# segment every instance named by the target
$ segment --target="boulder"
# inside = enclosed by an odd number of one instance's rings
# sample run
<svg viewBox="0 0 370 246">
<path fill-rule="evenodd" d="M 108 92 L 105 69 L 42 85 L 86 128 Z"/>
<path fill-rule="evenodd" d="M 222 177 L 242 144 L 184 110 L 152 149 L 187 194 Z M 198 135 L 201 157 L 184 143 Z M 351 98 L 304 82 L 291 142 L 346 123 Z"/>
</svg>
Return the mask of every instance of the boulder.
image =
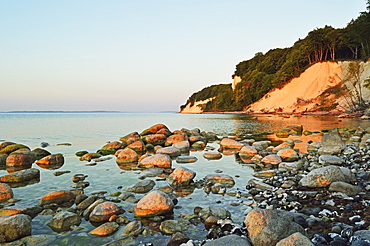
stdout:
<svg viewBox="0 0 370 246">
<path fill-rule="evenodd" d="M 172 186 L 184 186 L 189 185 L 192 181 L 193 183 L 193 179 L 196 175 L 197 174 L 193 171 L 184 167 L 177 167 L 169 176 L 167 179 L 167 182 Z"/>
<path fill-rule="evenodd" d="M 129 134 L 128 134 L 125 136 L 120 138 L 120 140 L 124 146 L 126 146 L 130 144 L 139 140 L 140 138 L 140 136 L 138 132 L 133 132 Z"/>
<path fill-rule="evenodd" d="M 10 186 L 6 184 L 0 183 L 0 202 L 5 201 L 11 198 L 13 198 L 13 192 Z"/>
<path fill-rule="evenodd" d="M 31 149 L 27 146 L 22 144 L 9 144 L 11 145 L 6 145 L 4 148 L 0 149 L 0 154 L 8 154 L 8 155 L 13 152 L 19 149 L 26 149 L 30 150 Z"/>
<path fill-rule="evenodd" d="M 90 235 L 97 236 L 106 237 L 104 236 L 109 236 L 115 233 L 119 228 L 119 224 L 115 222 L 107 222 L 99 226 L 90 232 L 89 233 Z"/>
<path fill-rule="evenodd" d="M 258 149 L 265 149 L 271 145 L 271 141 L 267 140 L 263 140 L 265 141 L 259 141 L 253 142 L 252 146 Z"/>
<path fill-rule="evenodd" d="M 71 230 L 71 226 L 75 225 L 76 226 L 80 224 L 81 223 L 81 219 L 80 216 L 72 212 L 66 211 L 62 211 L 58 213 L 57 213 L 47 224 L 51 229 L 57 232 L 66 231 Z"/>
<path fill-rule="evenodd" d="M 338 181 L 345 181 L 346 179 L 340 168 L 336 166 L 325 166 L 327 167 L 318 168 L 313 170 L 303 177 L 299 182 L 300 185 L 307 187 L 323 187 L 328 186 L 332 183 Z"/>
<path fill-rule="evenodd" d="M 50 155 L 52 154 L 48 151 L 44 149 L 40 148 L 35 148 L 37 149 L 33 149 L 32 152 L 34 153 L 36 160 L 38 160 L 46 156 Z"/>
<path fill-rule="evenodd" d="M 136 183 L 135 184 L 124 187 L 123 190 L 130 192 L 139 193 L 146 193 L 150 191 L 155 186 L 155 182 L 154 181 L 150 179 L 145 179 L 147 180 L 143 180 Z"/>
<path fill-rule="evenodd" d="M 122 236 L 126 237 L 127 236 L 132 236 L 141 234 L 142 230 L 143 230 L 142 226 L 142 222 L 140 221 L 136 221 L 136 220 L 131 222 L 126 225 L 123 231 Z"/>
<path fill-rule="evenodd" d="M 103 146 L 100 150 L 97 151 L 98 154 L 105 155 L 113 154 L 119 149 L 121 149 L 125 147 L 122 143 L 118 141 L 114 141 L 114 142 L 107 143 L 107 144 Z"/>
<path fill-rule="evenodd" d="M 349 196 L 356 196 L 361 191 L 360 187 L 356 186 L 354 186 L 345 182 L 332 182 L 329 187 L 329 191 L 341 192 Z"/>
<path fill-rule="evenodd" d="M 160 191 L 152 191 L 141 199 L 135 206 L 134 208 L 134 212 L 135 216 L 140 217 L 147 217 L 166 214 L 169 214 L 173 212 L 174 204 L 172 200 L 164 193 Z"/>
<path fill-rule="evenodd" d="M 167 129 L 169 128 L 165 125 L 163 124 L 158 124 L 154 125 L 146 129 L 139 134 L 142 136 L 150 134 L 154 134 L 161 130 L 162 129 Z"/>
<path fill-rule="evenodd" d="M 20 170 L 22 171 L 17 171 L 13 173 L 6 175 L 0 177 L 0 181 L 4 183 L 15 183 L 28 181 L 34 179 L 40 179 L 40 172 L 38 169 L 34 168 L 29 168 L 31 169 Z"/>
<path fill-rule="evenodd" d="M 197 157 L 191 156 L 179 156 L 176 158 L 176 162 L 179 163 L 193 163 L 197 161 L 198 160 Z"/>
<path fill-rule="evenodd" d="M 311 240 L 299 232 L 295 232 L 297 233 L 294 233 L 288 237 L 281 240 L 275 245 L 277 246 L 314 246 L 314 244 L 310 241 Z"/>
<path fill-rule="evenodd" d="M 219 207 L 214 207 L 206 206 L 206 207 L 201 209 L 198 214 L 200 218 L 204 221 L 211 216 L 218 217 L 216 218 L 222 219 L 226 219 L 231 217 L 231 213 L 227 210 L 225 208 Z"/>
<path fill-rule="evenodd" d="M 321 148 L 319 148 L 318 153 L 321 154 L 329 154 L 329 155 L 342 153 L 341 152 L 345 149 L 346 146 L 341 137 L 338 131 L 338 129 L 334 128 L 336 129 L 333 129 L 329 132 L 324 134 L 321 141 Z"/>
<path fill-rule="evenodd" d="M 11 216 L 7 217 L 1 217 L 0 220 L 0 243 L 6 242 L 10 242 L 21 238 L 26 236 L 31 235 L 31 229 L 32 231 L 31 222 L 31 217 L 27 215 L 21 214 Z"/>
<path fill-rule="evenodd" d="M 204 178 L 206 183 L 214 184 L 219 183 L 224 184 L 229 186 L 233 186 L 235 183 L 234 179 L 231 176 L 223 174 L 209 174 Z"/>
<path fill-rule="evenodd" d="M 181 154 L 180 150 L 175 147 L 171 146 L 167 147 L 165 147 L 157 150 L 156 153 L 159 154 L 166 154 L 173 158 L 174 158 L 181 155 Z"/>
<path fill-rule="evenodd" d="M 205 152 L 203 155 L 204 158 L 210 160 L 217 160 L 222 158 L 222 155 L 218 152 Z"/>
<path fill-rule="evenodd" d="M 99 223 L 104 222 L 108 222 L 110 217 L 119 213 L 119 209 L 116 204 L 115 204 L 111 202 L 102 202 L 104 203 L 99 203 L 92 211 L 89 216 L 89 221 L 93 222 L 97 222 Z"/>
<path fill-rule="evenodd" d="M 245 225 L 253 245 L 256 246 L 274 246 L 282 239 L 286 238 L 294 233 L 299 232 L 306 236 L 305 230 L 298 224 L 293 221 L 294 217 L 285 211 L 273 210 L 254 209 L 248 213 L 245 219 Z"/>
<path fill-rule="evenodd" d="M 252 246 L 249 242 L 247 238 L 232 234 L 230 235 L 224 236 L 211 241 L 205 243 L 204 246 L 226 246 L 224 245 L 233 246 Z"/>
<path fill-rule="evenodd" d="M 239 155 L 243 158 L 249 158 L 254 156 L 259 153 L 258 152 L 258 151 L 255 147 L 246 145 L 247 146 L 243 146 L 239 152 Z"/>
<path fill-rule="evenodd" d="M 21 148 L 23 149 L 18 149 L 10 154 L 9 155 L 6 159 L 6 165 L 9 166 L 26 166 L 30 165 L 34 162 L 35 158 L 35 155 L 29 149 Z M 9 147 L 12 145 L 8 146 Z"/>
<path fill-rule="evenodd" d="M 177 148 L 178 149 L 182 152 L 189 152 L 190 146 L 190 145 L 189 141 L 183 141 L 175 143 L 172 146 Z"/>
<path fill-rule="evenodd" d="M 190 239 L 185 235 L 180 232 L 177 232 L 173 234 L 172 233 L 171 237 L 167 243 L 166 246 L 178 246 L 189 241 Z"/>
<path fill-rule="evenodd" d="M 6 160 L 8 156 L 7 154 L 0 154 L 0 166 L 6 165 Z"/>
<path fill-rule="evenodd" d="M 145 143 L 154 145 L 159 145 L 163 146 L 165 143 L 167 136 L 163 134 L 150 134 L 142 137 L 142 139 Z"/>
<path fill-rule="evenodd" d="M 126 148 L 122 150 L 118 150 L 115 155 L 117 156 L 116 163 L 119 164 L 132 163 L 136 163 L 138 160 L 138 156 L 137 152 L 133 150 L 130 148 Z"/>
<path fill-rule="evenodd" d="M 340 157 L 332 155 L 321 155 L 319 158 L 319 163 L 326 166 L 329 165 L 340 165 L 344 164 L 345 160 Z"/>
<path fill-rule="evenodd" d="M 233 139 L 227 138 L 223 138 L 220 143 L 220 146 L 224 149 L 235 149 L 240 150 L 244 145 L 241 143 L 240 143 Z"/>
<path fill-rule="evenodd" d="M 282 143 L 272 149 L 272 153 L 276 153 L 281 150 L 286 149 L 290 149 L 294 147 L 294 142 L 292 143 L 286 141 Z"/>
<path fill-rule="evenodd" d="M 273 165 L 277 165 L 282 162 L 282 158 L 281 160 L 280 156 L 273 154 L 272 154 L 265 156 L 261 161 L 262 163 L 266 165 L 268 164 Z"/>
<path fill-rule="evenodd" d="M 183 134 L 174 134 L 170 136 L 166 139 L 165 146 L 170 146 L 176 143 L 184 141 L 188 142 L 188 138 L 186 134 L 182 133 Z"/>
<path fill-rule="evenodd" d="M 127 148 L 129 148 L 133 150 L 137 153 L 140 154 L 145 153 L 146 149 L 145 144 L 141 141 L 136 141 L 132 143 L 127 146 Z"/>
<path fill-rule="evenodd" d="M 287 148 L 288 149 L 282 149 L 277 152 L 277 155 L 284 161 L 288 162 L 292 162 L 297 161 L 299 157 L 297 152 L 295 150 Z"/>
<path fill-rule="evenodd" d="M 41 166 L 50 166 L 48 165 L 55 166 L 62 166 L 64 163 L 64 158 L 62 154 L 51 154 L 53 155 L 49 155 L 45 157 L 44 157 L 35 163 Z"/>
<path fill-rule="evenodd" d="M 191 223 L 187 220 L 183 219 L 179 219 L 177 220 L 166 220 L 162 222 L 161 223 L 159 228 L 161 232 L 165 233 L 166 234 L 173 234 L 177 232 L 180 232 L 185 231 L 189 228 L 190 224 Z"/>
<path fill-rule="evenodd" d="M 171 159 L 168 155 L 162 154 L 156 154 L 152 156 L 149 156 L 140 161 L 138 165 L 141 166 L 148 168 L 153 167 L 159 167 L 170 168 L 172 164 L 172 160 Z"/>
<path fill-rule="evenodd" d="M 103 155 L 96 153 L 87 153 L 85 154 L 81 157 L 78 159 L 81 161 L 92 161 L 90 160 L 97 158 L 99 158 Z"/>
<path fill-rule="evenodd" d="M 1 150 L 10 145 L 13 145 L 17 143 L 7 141 L 5 142 L 0 143 L 0 150 Z"/>
<path fill-rule="evenodd" d="M 206 143 L 202 141 L 198 141 L 194 142 L 191 146 L 193 148 L 199 150 L 204 149 L 206 147 Z"/>
<path fill-rule="evenodd" d="M 58 191 L 55 191 L 51 192 L 44 196 L 39 200 L 39 205 L 43 206 L 49 204 L 55 203 L 57 204 L 61 204 L 65 202 L 73 201 L 75 197 L 74 196 L 71 192 L 62 190 Z"/>
</svg>

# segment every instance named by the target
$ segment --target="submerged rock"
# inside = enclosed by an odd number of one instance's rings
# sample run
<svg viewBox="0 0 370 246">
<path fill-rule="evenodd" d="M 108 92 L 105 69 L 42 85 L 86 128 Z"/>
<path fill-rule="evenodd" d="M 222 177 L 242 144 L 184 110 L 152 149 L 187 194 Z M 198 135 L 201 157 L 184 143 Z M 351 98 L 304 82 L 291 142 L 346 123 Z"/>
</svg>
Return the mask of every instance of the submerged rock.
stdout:
<svg viewBox="0 0 370 246">
<path fill-rule="evenodd" d="M 149 179 L 141 181 L 140 181 L 132 185 L 127 186 L 122 189 L 126 191 L 128 192 L 141 193 L 146 193 L 150 191 L 155 186 L 155 182 L 153 180 Z"/>
<path fill-rule="evenodd" d="M 31 217 L 27 215 L 21 214 L 11 216 L 7 217 L 1 217 L 0 220 L 0 243 L 6 242 L 10 242 L 23 237 L 30 235 L 32 230 L 31 225 Z"/>
<path fill-rule="evenodd" d="M 74 213 L 67 211 L 62 211 L 58 213 L 48 222 L 48 226 L 54 230 L 54 231 L 59 232 L 64 231 L 71 230 L 71 226 L 75 225 L 76 226 L 80 224 L 81 223 L 81 219 L 80 216 Z"/>
</svg>

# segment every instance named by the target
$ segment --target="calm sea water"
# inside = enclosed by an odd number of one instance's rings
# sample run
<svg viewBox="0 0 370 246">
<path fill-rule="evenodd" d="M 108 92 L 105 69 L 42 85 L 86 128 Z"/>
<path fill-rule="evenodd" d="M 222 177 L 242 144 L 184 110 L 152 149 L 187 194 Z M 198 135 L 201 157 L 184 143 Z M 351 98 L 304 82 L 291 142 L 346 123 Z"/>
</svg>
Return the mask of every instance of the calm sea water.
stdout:
<svg viewBox="0 0 370 246">
<path fill-rule="evenodd" d="M 41 178 L 40 182 L 22 187 L 14 188 L 14 198 L 22 200 L 15 206 L 29 206 L 36 205 L 39 198 L 52 191 L 69 189 L 73 183 L 71 179 L 74 174 L 82 173 L 88 176 L 87 180 L 91 185 L 85 189 L 85 195 L 95 191 L 106 191 L 110 193 L 121 190 L 116 187 L 130 185 L 139 181 L 140 171 L 123 170 L 115 163 L 115 159 L 97 163 L 97 166 L 86 166 L 87 162 L 81 162 L 75 155 L 75 151 L 84 150 L 94 152 L 100 148 L 108 141 L 115 141 L 125 135 L 134 131 L 141 131 L 157 123 L 162 123 L 168 126 L 170 130 L 199 128 L 203 131 L 211 131 L 221 136 L 236 135 L 263 132 L 272 132 L 277 129 L 290 125 L 301 124 L 306 130 L 317 131 L 326 128 L 333 128 L 340 127 L 354 129 L 360 126 L 364 128 L 370 127 L 370 122 L 351 119 L 345 119 L 339 120 L 334 117 L 317 117 L 309 116 L 285 118 L 265 115 L 259 116 L 255 119 L 250 116 L 240 115 L 220 115 L 206 114 L 200 115 L 165 113 L 141 114 L 119 113 L 24 113 L 11 114 L 3 113 L 0 117 L 0 141 L 11 141 L 24 144 L 33 149 L 39 147 L 41 142 L 46 142 L 50 144 L 46 149 L 53 153 L 62 153 L 65 158 L 65 164 L 57 170 L 44 169 L 33 163 L 33 167 L 41 170 Z M 236 183 L 232 190 L 244 190 L 248 180 L 252 178 L 253 171 L 249 166 L 240 164 L 232 154 L 216 161 L 205 160 L 202 156 L 204 151 L 189 153 L 198 158 L 197 162 L 190 164 L 181 164 L 197 173 L 196 179 L 201 179 L 217 170 L 234 177 Z M 85 220 L 81 224 L 82 230 L 59 233 L 54 232 L 45 224 L 52 217 L 48 215 L 40 215 L 33 219 L 33 234 L 42 234 L 55 235 L 56 239 L 53 245 L 102 245 L 122 236 L 119 230 L 115 235 L 105 238 L 97 238 L 87 234 L 95 227 Z M 192 213 L 194 206 L 218 206 L 227 208 L 233 215 L 233 220 L 238 223 L 242 223 L 244 216 L 245 205 L 231 206 L 230 203 L 241 200 L 231 196 L 207 194 L 202 190 L 196 190 L 192 193 L 179 199 L 178 207 L 173 214 L 176 219 L 180 213 Z M 138 245 L 142 242 L 152 242 L 156 245 L 165 245 L 170 236 L 158 233 L 153 236 L 139 236 L 132 245 Z M 191 238 L 205 239 L 206 231 L 200 223 L 198 226 L 193 225 L 184 233 Z M 305 145 L 309 139 L 320 140 L 320 133 L 305 138 L 301 144 Z M 122 202 L 118 204 L 127 210 L 133 209 L 134 203 Z M 60 176 L 54 176 L 54 171 L 72 171 Z M 167 185 L 166 181 L 156 181 L 156 187 Z M 4 167 L 0 171 L 0 175 L 5 175 L 9 171 Z M 133 220 L 133 214 L 126 212 L 126 216 Z M 70 143 L 72 146 L 57 145 L 61 143 Z M 218 148 L 217 142 L 209 145 Z M 173 167 L 179 166 L 174 160 Z M 136 198 L 140 198 L 144 195 L 137 194 Z"/>
</svg>

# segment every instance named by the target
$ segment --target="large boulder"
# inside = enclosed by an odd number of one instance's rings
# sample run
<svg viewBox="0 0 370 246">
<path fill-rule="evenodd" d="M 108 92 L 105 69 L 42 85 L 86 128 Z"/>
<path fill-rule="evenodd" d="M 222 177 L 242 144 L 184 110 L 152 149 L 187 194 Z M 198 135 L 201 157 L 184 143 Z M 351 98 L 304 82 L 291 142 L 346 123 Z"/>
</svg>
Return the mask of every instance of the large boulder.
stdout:
<svg viewBox="0 0 370 246">
<path fill-rule="evenodd" d="M 239 152 L 239 155 L 243 158 L 250 158 L 256 155 L 257 153 L 258 155 L 258 151 L 255 147 L 246 145 L 247 146 L 243 146 Z"/>
<path fill-rule="evenodd" d="M 332 182 L 329 187 L 329 191 L 341 192 L 349 196 L 356 196 L 361 191 L 360 187 L 351 185 L 351 184 L 344 182 Z"/>
<path fill-rule="evenodd" d="M 165 146 L 171 146 L 173 144 L 184 141 L 188 141 L 188 138 L 186 134 L 182 133 L 180 134 L 174 134 L 170 136 L 166 139 Z"/>
<path fill-rule="evenodd" d="M 184 167 L 177 167 L 169 176 L 167 179 L 167 181 L 170 185 L 175 186 L 180 186 L 189 185 L 192 181 L 193 183 L 193 179 L 196 175 L 197 174 L 193 171 Z"/>
<path fill-rule="evenodd" d="M 223 138 L 220 143 L 220 146 L 224 149 L 235 149 L 240 150 L 244 145 L 241 143 L 240 143 L 233 139 L 227 138 Z"/>
<path fill-rule="evenodd" d="M 158 124 L 154 125 L 146 129 L 139 134 L 142 136 L 150 134 L 154 134 L 161 130 L 162 129 L 167 129 L 168 131 L 168 127 L 166 125 L 162 124 Z"/>
<path fill-rule="evenodd" d="M 35 148 L 37 149 L 33 149 L 32 152 L 34 153 L 36 160 L 38 160 L 46 156 L 50 155 L 52 154 L 48 151 L 44 149 L 40 148 Z"/>
<path fill-rule="evenodd" d="M 288 149 L 282 149 L 277 152 L 277 155 L 284 161 L 289 162 L 293 162 L 298 160 L 299 158 L 298 154 L 295 150 L 286 148 Z"/>
<path fill-rule="evenodd" d="M 80 216 L 72 212 L 66 211 L 62 211 L 58 213 L 46 224 L 55 231 L 58 232 L 70 230 L 72 225 L 78 225 L 81 223 L 81 219 Z"/>
<path fill-rule="evenodd" d="M 31 222 L 31 217 L 27 215 L 21 214 L 11 216 L 7 217 L 1 217 L 0 220 L 0 243 L 6 242 L 10 242 L 21 238 L 26 236 L 31 235 L 31 229 L 32 231 Z"/>
<path fill-rule="evenodd" d="M 311 240 L 299 232 L 296 232 L 288 237 L 281 240 L 275 245 L 278 246 L 314 246 L 314 244 L 310 241 Z"/>
<path fill-rule="evenodd" d="M 9 155 L 6 159 L 6 165 L 9 166 L 27 166 L 32 164 L 36 158 L 34 153 L 27 148 L 20 148 L 22 149 L 17 149 L 17 150 L 9 154 Z"/>
<path fill-rule="evenodd" d="M 164 154 L 156 154 L 152 156 L 149 156 L 140 161 L 138 165 L 141 166 L 148 168 L 153 167 L 159 167 L 170 168 L 172 164 L 172 160 L 171 159 L 168 155 Z"/>
<path fill-rule="evenodd" d="M 120 138 L 120 140 L 124 146 L 126 146 L 134 142 L 139 140 L 140 138 L 140 136 L 138 132 L 133 132 L 129 134 L 128 134 L 125 136 Z"/>
<path fill-rule="evenodd" d="M 145 144 L 141 141 L 136 141 L 132 143 L 127 146 L 127 148 L 129 148 L 133 150 L 139 154 L 145 153 L 146 149 Z"/>
<path fill-rule="evenodd" d="M 282 239 L 286 238 L 294 233 L 299 232 L 306 236 L 305 230 L 298 224 L 293 221 L 294 217 L 285 211 L 273 210 L 268 210 L 254 209 L 248 213 L 245 219 L 245 224 L 251 240 L 254 246 L 274 246 Z"/>
<path fill-rule="evenodd" d="M 40 173 L 39 169 L 33 168 L 29 168 L 31 169 L 27 169 L 19 171 L 14 172 L 10 174 L 6 175 L 0 177 L 0 181 L 6 183 L 14 183 L 23 182 L 35 179 L 40 179 Z"/>
<path fill-rule="evenodd" d="M 115 222 L 107 222 L 99 226 L 93 230 L 89 233 L 90 235 L 103 237 L 104 236 L 109 236 L 115 233 L 119 228 L 119 224 Z"/>
<path fill-rule="evenodd" d="M 19 149 L 26 149 L 30 150 L 31 149 L 27 146 L 22 144 L 11 144 L 7 145 L 3 148 L 0 149 L 0 154 L 9 154 Z"/>
<path fill-rule="evenodd" d="M 134 212 L 135 216 L 140 217 L 149 217 L 158 215 L 169 214 L 173 212 L 174 204 L 172 200 L 164 193 L 160 191 L 152 191 L 145 196 L 136 204 L 134 208 Z"/>
<path fill-rule="evenodd" d="M 117 158 L 116 161 L 117 164 L 134 163 L 138 161 L 138 156 L 137 152 L 133 150 L 130 148 L 126 148 L 122 150 L 118 150 L 116 153 Z"/>
<path fill-rule="evenodd" d="M 43 167 L 52 166 L 62 166 L 64 163 L 64 156 L 61 154 L 52 154 L 45 157 L 44 157 L 36 162 L 39 166 L 45 166 Z"/>
<path fill-rule="evenodd" d="M 150 134 L 142 137 L 142 139 L 145 143 L 154 145 L 164 145 L 166 140 L 167 136 L 163 134 Z"/>
<path fill-rule="evenodd" d="M 62 190 L 58 191 L 55 191 L 51 192 L 44 196 L 39 200 L 39 205 L 43 206 L 49 204 L 55 203 L 57 204 L 61 204 L 66 202 L 73 201 L 75 197 L 74 196 L 71 192 Z"/>
<path fill-rule="evenodd" d="M 167 147 L 161 148 L 156 151 L 157 154 L 166 154 L 173 158 L 174 158 L 181 155 L 181 153 L 179 149 L 175 147 L 171 146 Z"/>
<path fill-rule="evenodd" d="M 328 166 L 324 167 L 315 169 L 310 172 L 299 181 L 299 184 L 306 187 L 325 187 L 330 185 L 331 183 L 339 181 L 345 181 L 346 179 L 340 168 L 336 166 Z"/>
<path fill-rule="evenodd" d="M 111 202 L 104 202 L 99 204 L 92 210 L 92 211 L 89 216 L 89 221 L 94 222 L 108 222 L 110 217 L 119 213 L 119 209 L 116 204 L 115 204 Z"/>
<path fill-rule="evenodd" d="M 10 186 L 6 184 L 0 183 L 0 202 L 5 201 L 11 198 L 13 198 L 13 192 Z"/>
<path fill-rule="evenodd" d="M 339 154 L 344 150 L 346 146 L 341 137 L 338 131 L 338 129 L 334 128 L 336 129 L 333 129 L 329 132 L 324 134 L 322 138 L 321 144 L 321 148 L 319 148 L 318 153 L 321 154 L 328 154 L 330 155 L 335 154 Z"/>
<path fill-rule="evenodd" d="M 271 154 L 266 156 L 260 161 L 264 164 L 267 165 L 269 164 L 272 165 L 277 165 L 282 162 L 282 160 L 280 156 L 274 154 Z"/>
<path fill-rule="evenodd" d="M 103 146 L 100 150 L 97 151 L 98 154 L 105 155 L 113 154 L 119 149 L 121 149 L 125 147 L 122 143 L 118 141 L 114 141 L 114 142 L 107 143 L 107 144 Z"/>
</svg>

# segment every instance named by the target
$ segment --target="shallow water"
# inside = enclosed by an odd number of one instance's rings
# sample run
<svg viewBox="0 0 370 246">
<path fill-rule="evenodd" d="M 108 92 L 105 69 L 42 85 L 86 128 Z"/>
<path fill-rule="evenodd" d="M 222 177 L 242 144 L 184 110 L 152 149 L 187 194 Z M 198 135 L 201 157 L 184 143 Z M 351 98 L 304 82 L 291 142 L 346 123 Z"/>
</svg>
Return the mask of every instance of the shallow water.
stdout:
<svg viewBox="0 0 370 246">
<path fill-rule="evenodd" d="M 240 115 L 196 115 L 163 113 L 159 114 L 97 113 L 42 113 L 36 114 L 21 113 L 17 114 L 0 114 L 0 141 L 11 141 L 24 144 L 33 149 L 39 147 L 41 142 L 46 142 L 51 145 L 45 148 L 52 153 L 62 153 L 65 158 L 65 164 L 57 170 L 46 170 L 33 163 L 33 167 L 41 170 L 41 179 L 39 183 L 13 189 L 15 199 L 21 199 L 16 206 L 27 206 L 36 205 L 39 198 L 52 191 L 69 189 L 73 183 L 71 179 L 74 174 L 81 173 L 87 175 L 90 186 L 85 189 L 85 194 L 101 190 L 110 193 L 121 190 L 116 187 L 129 185 L 139 181 L 140 171 L 122 170 L 116 163 L 114 158 L 110 160 L 98 163 L 94 166 L 87 166 L 75 156 L 75 151 L 84 150 L 94 152 L 100 148 L 108 141 L 115 141 L 125 135 L 134 131 L 140 132 L 154 124 L 162 123 L 168 126 L 170 130 L 199 128 L 203 131 L 211 131 L 221 136 L 234 135 L 240 135 L 264 132 L 273 132 L 277 129 L 290 125 L 301 124 L 305 130 L 316 131 L 326 128 L 334 128 L 338 127 L 354 129 L 360 126 L 364 128 L 370 127 L 370 122 L 351 119 L 344 119 L 340 120 L 334 117 L 319 117 L 309 116 L 285 118 L 277 116 L 259 115 L 256 119 L 250 116 Z M 239 164 L 233 155 L 225 156 L 219 160 L 208 161 L 202 157 L 203 151 L 189 153 L 198 158 L 197 162 L 189 164 L 181 164 L 197 173 L 195 180 L 201 179 L 217 170 L 234 177 L 236 184 L 231 190 L 244 190 L 248 180 L 252 178 L 253 170 L 248 165 Z M 52 216 L 40 215 L 33 219 L 33 235 L 42 234 L 54 235 L 58 238 L 53 245 L 101 245 L 120 238 L 120 230 L 113 236 L 103 238 L 92 237 L 88 233 L 95 227 L 85 220 L 81 224 L 82 230 L 62 233 L 55 233 L 45 224 Z M 217 206 L 226 208 L 232 213 L 234 222 L 242 224 L 245 205 L 231 206 L 231 202 L 239 200 L 232 196 L 207 194 L 202 190 L 195 189 L 194 192 L 184 197 L 179 197 L 178 207 L 174 212 L 174 218 L 178 218 L 180 213 L 192 213 L 194 206 Z M 153 236 L 139 236 L 132 245 L 137 245 L 141 242 L 152 242 L 156 245 L 165 245 L 170 236 L 158 233 Z M 191 238 L 205 239 L 206 231 L 201 224 L 197 226 L 193 225 L 184 233 Z M 291 137 L 302 140 L 298 147 L 304 148 L 308 140 L 319 141 L 322 134 L 316 134 L 306 137 Z M 122 202 L 119 205 L 126 209 L 133 208 L 134 203 Z M 54 171 L 72 171 L 60 176 L 54 176 Z M 156 181 L 156 187 L 167 185 L 166 181 Z M 0 176 L 7 174 L 7 169 L 0 170 Z M 126 211 L 125 215 L 132 220 L 134 216 Z M 71 143 L 71 146 L 56 145 L 60 143 Z M 218 148 L 218 143 L 212 143 L 208 145 Z M 179 165 L 173 160 L 173 168 Z M 144 195 L 137 194 L 136 198 L 140 198 Z"/>
</svg>

